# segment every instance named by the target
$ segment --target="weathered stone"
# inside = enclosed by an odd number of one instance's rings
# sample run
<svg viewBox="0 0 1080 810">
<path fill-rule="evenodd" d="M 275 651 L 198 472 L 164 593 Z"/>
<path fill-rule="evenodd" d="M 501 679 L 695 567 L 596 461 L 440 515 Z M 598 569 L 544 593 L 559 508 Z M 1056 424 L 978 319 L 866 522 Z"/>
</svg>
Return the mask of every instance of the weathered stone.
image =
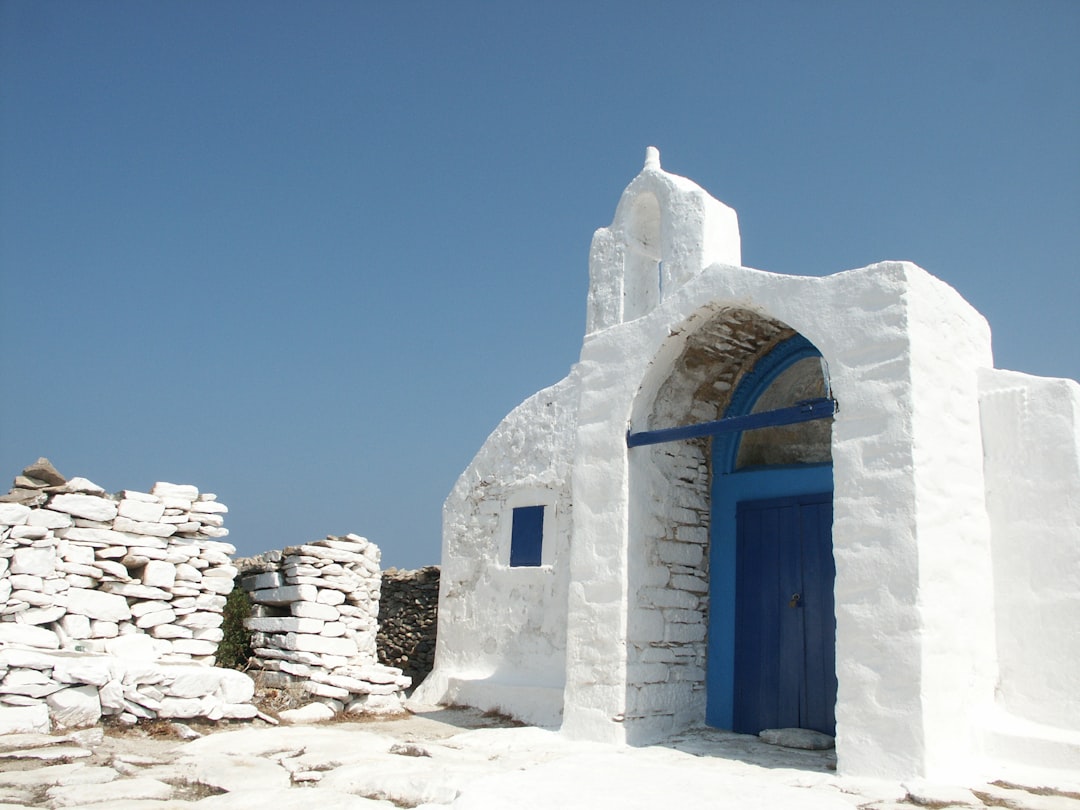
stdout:
<svg viewBox="0 0 1080 810">
<path fill-rule="evenodd" d="M 135 623 L 138 628 L 146 630 L 158 626 L 172 623 L 176 618 L 176 614 L 170 609 L 165 609 L 144 614 L 136 619 Z"/>
<path fill-rule="evenodd" d="M 289 617 L 268 617 L 266 618 L 250 618 L 245 621 L 245 625 L 249 630 L 270 633 L 283 633 L 288 632 L 321 634 L 325 623 L 318 619 Z"/>
<path fill-rule="evenodd" d="M 135 583 L 104 582 L 101 587 L 106 592 L 136 599 L 167 600 L 172 599 L 172 594 L 168 591 Z"/>
<path fill-rule="evenodd" d="M 44 457 L 40 457 L 33 463 L 29 465 L 22 470 L 22 475 L 38 480 L 49 486 L 62 486 L 67 482 L 63 475 L 54 467 L 48 459 Z"/>
<path fill-rule="evenodd" d="M 114 520 L 117 515 L 117 506 L 113 501 L 94 495 L 79 493 L 65 493 L 54 496 L 50 502 L 50 506 L 53 511 L 57 511 L 92 520 L 105 522 Z"/>
<path fill-rule="evenodd" d="M 56 621 L 65 615 L 66 611 L 63 606 L 55 606 L 32 608 L 22 612 L 19 617 L 20 622 L 30 625 L 41 625 L 50 624 Z"/>
<path fill-rule="evenodd" d="M 69 613 L 81 614 L 92 619 L 114 622 L 125 621 L 131 618 L 132 614 L 126 599 L 122 595 L 93 589 L 71 588 L 67 591 L 67 609 Z"/>
<path fill-rule="evenodd" d="M 285 586 L 276 588 L 256 590 L 251 593 L 252 601 L 260 604 L 279 605 L 287 605 L 299 601 L 314 601 L 319 593 L 315 587 L 307 585 Z"/>
<path fill-rule="evenodd" d="M 171 588 L 175 582 L 176 576 L 175 566 L 163 561 L 151 560 L 145 566 L 141 575 L 141 581 L 146 586 L 167 589 Z"/>
<path fill-rule="evenodd" d="M 348 638 L 327 638 L 307 634 L 295 633 L 286 633 L 275 637 L 284 649 L 296 650 L 342 656 L 347 657 L 356 655 L 358 651 L 355 641 Z"/>
<path fill-rule="evenodd" d="M 199 496 L 198 488 L 193 485 L 184 485 L 174 484 L 167 482 L 156 482 L 151 490 L 151 494 L 166 500 L 176 499 L 186 503 L 186 506 L 180 508 L 190 508 L 191 502 L 196 500 Z"/>
<path fill-rule="evenodd" d="M 50 729 L 50 720 L 47 706 L 43 702 L 35 705 L 23 707 L 0 707 L 0 734 L 33 733 L 47 733 Z"/>
<path fill-rule="evenodd" d="M 171 797 L 173 789 L 171 785 L 155 779 L 143 777 L 118 780 L 102 784 L 51 787 L 47 792 L 51 807 L 60 808 L 77 805 L 92 805 L 106 807 L 132 806 L 131 803 L 140 800 L 165 801 Z"/>
<path fill-rule="evenodd" d="M 313 702 L 292 710 L 286 710 L 279 713 L 279 718 L 282 723 L 291 724 L 304 724 L 325 721 L 333 718 L 335 714 L 333 710 L 321 703 Z"/>
<path fill-rule="evenodd" d="M 301 618 L 320 619 L 324 621 L 337 621 L 342 616 L 337 607 L 316 602 L 295 602 L 290 605 L 290 611 L 294 617 Z"/>
<path fill-rule="evenodd" d="M 17 624 L 13 622 L 0 622 L 0 641 L 12 644 L 19 644 L 44 649 L 59 649 L 59 640 L 54 632 L 37 626 Z"/>
<path fill-rule="evenodd" d="M 176 639 L 173 643 L 173 651 L 177 653 L 181 653 L 194 656 L 211 656 L 215 654 L 217 650 L 217 644 L 213 642 L 202 640 L 191 638 L 193 639 Z"/>
<path fill-rule="evenodd" d="M 36 509 L 31 512 L 26 521 L 27 525 L 36 526 L 40 526 L 49 529 L 57 529 L 70 527 L 74 524 L 71 515 L 47 509 Z M 0 523 L 4 522 L 0 519 Z"/>
<path fill-rule="evenodd" d="M 159 500 L 147 501 L 126 497 L 118 503 L 118 516 L 138 522 L 156 523 L 163 516 L 165 507 Z"/>
<path fill-rule="evenodd" d="M 87 493 L 97 495 L 106 495 L 104 488 L 84 477 L 76 476 L 54 490 L 65 493 Z"/>
<path fill-rule="evenodd" d="M 16 549 L 11 559 L 10 570 L 11 574 L 27 574 L 40 577 L 46 577 L 52 575 L 55 570 L 56 559 L 55 550 L 51 548 L 20 547 Z"/>
<path fill-rule="evenodd" d="M 53 720 L 59 728 L 82 727 L 97 723 L 101 716 L 101 707 L 97 687 L 90 685 L 62 689 L 49 695 L 46 699 Z"/>
<path fill-rule="evenodd" d="M 826 734 L 808 729 L 796 728 L 786 728 L 782 729 L 766 729 L 761 731 L 758 736 L 763 741 L 769 744 L 792 748 L 811 750 L 826 750 L 834 747 L 834 738 Z"/>
<path fill-rule="evenodd" d="M 114 526 L 117 531 L 163 538 L 173 535 L 176 531 L 176 525 L 161 523 L 132 520 L 126 517 L 117 517 L 114 522 Z"/>
<path fill-rule="evenodd" d="M 90 620 L 86 615 L 77 613 L 68 612 L 60 620 L 60 627 L 66 635 L 73 639 L 85 639 L 91 637 L 91 625 Z"/>
<path fill-rule="evenodd" d="M 231 592 L 235 584 L 233 578 L 208 576 L 204 572 L 204 576 L 199 583 L 199 588 L 212 593 L 221 595 L 225 595 Z M 214 569 L 208 569 L 209 572 Z"/>
</svg>

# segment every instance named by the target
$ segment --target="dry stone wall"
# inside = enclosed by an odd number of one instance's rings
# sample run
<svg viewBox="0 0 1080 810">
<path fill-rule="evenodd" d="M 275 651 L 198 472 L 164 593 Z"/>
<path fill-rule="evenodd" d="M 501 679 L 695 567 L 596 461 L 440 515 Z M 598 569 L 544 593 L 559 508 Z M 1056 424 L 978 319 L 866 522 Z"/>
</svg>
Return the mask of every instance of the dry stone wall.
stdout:
<svg viewBox="0 0 1080 810">
<path fill-rule="evenodd" d="M 418 570 L 405 570 L 389 569 L 383 572 L 379 614 L 378 651 L 380 663 L 399 668 L 418 685 L 433 669 L 436 637 L 440 571 L 439 566 L 429 566 Z"/>
<path fill-rule="evenodd" d="M 379 547 L 362 537 L 349 533 L 237 561 L 242 571 L 240 586 L 248 592 L 255 607 L 246 627 L 251 630 L 253 655 L 248 668 L 264 685 L 296 685 L 338 712 L 392 711 L 400 708 L 401 695 L 411 682 L 399 668 L 379 665 L 376 648 L 381 581 Z"/>
<path fill-rule="evenodd" d="M 14 708 L 39 720 L 43 712 L 59 725 L 84 725 L 111 714 L 125 721 L 157 717 L 255 717 L 252 679 L 241 673 L 211 667 L 222 632 L 222 612 L 238 571 L 230 559 L 236 548 L 220 539 L 228 534 L 222 523 L 227 507 L 194 486 L 158 482 L 147 492 L 127 490 L 112 496 L 86 478 L 65 479 L 43 458 L 17 476 L 14 488 L 0 500 L 0 714 Z"/>
</svg>

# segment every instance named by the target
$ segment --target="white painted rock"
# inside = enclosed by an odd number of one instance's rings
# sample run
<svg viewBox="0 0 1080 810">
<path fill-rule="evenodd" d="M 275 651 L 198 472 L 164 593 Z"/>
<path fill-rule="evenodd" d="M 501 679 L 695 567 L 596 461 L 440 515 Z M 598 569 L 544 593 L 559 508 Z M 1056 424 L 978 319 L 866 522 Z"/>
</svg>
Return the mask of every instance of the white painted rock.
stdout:
<svg viewBox="0 0 1080 810">
<path fill-rule="evenodd" d="M 97 687 L 90 685 L 62 689 L 47 696 L 46 701 L 50 709 L 50 713 L 57 726 L 61 728 L 83 727 L 95 724 L 100 720 L 102 712 Z"/>
</svg>

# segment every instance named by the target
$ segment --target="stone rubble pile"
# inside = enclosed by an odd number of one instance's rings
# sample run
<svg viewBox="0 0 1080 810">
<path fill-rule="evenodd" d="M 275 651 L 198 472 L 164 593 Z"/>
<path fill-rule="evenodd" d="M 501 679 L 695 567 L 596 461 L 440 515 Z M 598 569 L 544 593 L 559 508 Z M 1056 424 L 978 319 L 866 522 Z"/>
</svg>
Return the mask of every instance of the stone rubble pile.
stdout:
<svg viewBox="0 0 1080 810">
<path fill-rule="evenodd" d="M 398 667 L 417 684 L 431 672 L 434 664 L 440 573 L 439 566 L 428 566 L 417 570 L 400 570 L 392 568 L 383 572 L 379 614 L 379 630 L 377 639 L 379 659 L 384 665 Z"/>
<path fill-rule="evenodd" d="M 242 572 L 239 585 L 250 594 L 254 607 L 246 626 L 252 631 L 253 656 L 249 669 L 264 685 L 297 685 L 338 712 L 383 712 L 400 710 L 403 690 L 412 683 L 399 668 L 382 666 L 377 660 L 376 637 L 380 595 L 379 548 L 365 538 L 352 534 L 337 536 L 236 561 Z"/>
<path fill-rule="evenodd" d="M 251 680 L 240 673 L 224 676 L 207 674 L 222 636 L 223 610 L 238 570 L 231 562 L 234 546 L 222 541 L 225 506 L 193 486 L 157 482 L 149 493 L 126 490 L 113 496 L 83 477 L 67 480 L 44 458 L 17 475 L 14 487 L 0 502 L 0 708 L 48 706 L 56 722 L 63 724 L 71 701 L 81 722 L 94 713 L 119 716 L 126 721 L 152 717 L 249 717 L 255 714 L 254 706 L 237 707 L 251 699 L 247 686 L 222 686 L 222 678 Z"/>
</svg>

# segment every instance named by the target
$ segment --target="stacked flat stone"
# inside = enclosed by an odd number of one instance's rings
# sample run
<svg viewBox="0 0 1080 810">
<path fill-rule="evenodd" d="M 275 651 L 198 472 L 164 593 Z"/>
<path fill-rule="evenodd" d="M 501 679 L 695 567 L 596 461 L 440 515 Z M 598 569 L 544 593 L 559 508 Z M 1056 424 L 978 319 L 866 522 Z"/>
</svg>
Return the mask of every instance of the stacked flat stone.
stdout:
<svg viewBox="0 0 1080 810">
<path fill-rule="evenodd" d="M 379 614 L 378 653 L 380 662 L 388 666 L 398 667 L 417 684 L 432 671 L 435 650 L 440 573 L 439 566 L 428 566 L 417 570 L 388 569 L 383 572 Z"/>
<path fill-rule="evenodd" d="M 71 686 L 72 680 L 42 678 L 47 666 L 13 664 L 10 656 L 20 649 L 51 655 L 57 650 L 112 659 L 111 677 L 99 683 L 101 659 L 89 668 L 98 674 L 81 685 L 103 692 L 98 698 L 103 714 L 119 713 L 135 720 L 157 710 L 137 696 L 126 698 L 132 706 L 110 697 L 109 689 L 147 685 L 152 703 L 171 696 L 158 685 L 169 681 L 164 675 L 130 675 L 139 683 L 125 684 L 129 661 L 137 673 L 151 662 L 211 664 L 222 636 L 223 610 L 237 572 L 230 556 L 236 548 L 218 539 L 226 535 L 222 516 L 228 509 L 211 494 L 200 494 L 195 486 L 158 482 L 148 493 L 126 490 L 113 496 L 83 477 L 66 480 L 43 458 L 17 476 L 13 490 L 0 498 L 0 647 L 8 667 L 0 684 L 0 705 L 25 706 Z M 207 701 L 206 712 L 219 713 L 221 701 Z"/>
<path fill-rule="evenodd" d="M 378 664 L 376 641 L 381 582 L 379 566 L 380 554 L 378 546 L 355 534 L 336 536 L 237 562 L 244 572 L 239 584 L 250 594 L 255 609 L 246 626 L 252 631 L 253 658 L 250 669 L 268 685 L 296 684 L 337 711 L 385 710 L 397 702 L 411 682 L 399 669 Z"/>
</svg>

